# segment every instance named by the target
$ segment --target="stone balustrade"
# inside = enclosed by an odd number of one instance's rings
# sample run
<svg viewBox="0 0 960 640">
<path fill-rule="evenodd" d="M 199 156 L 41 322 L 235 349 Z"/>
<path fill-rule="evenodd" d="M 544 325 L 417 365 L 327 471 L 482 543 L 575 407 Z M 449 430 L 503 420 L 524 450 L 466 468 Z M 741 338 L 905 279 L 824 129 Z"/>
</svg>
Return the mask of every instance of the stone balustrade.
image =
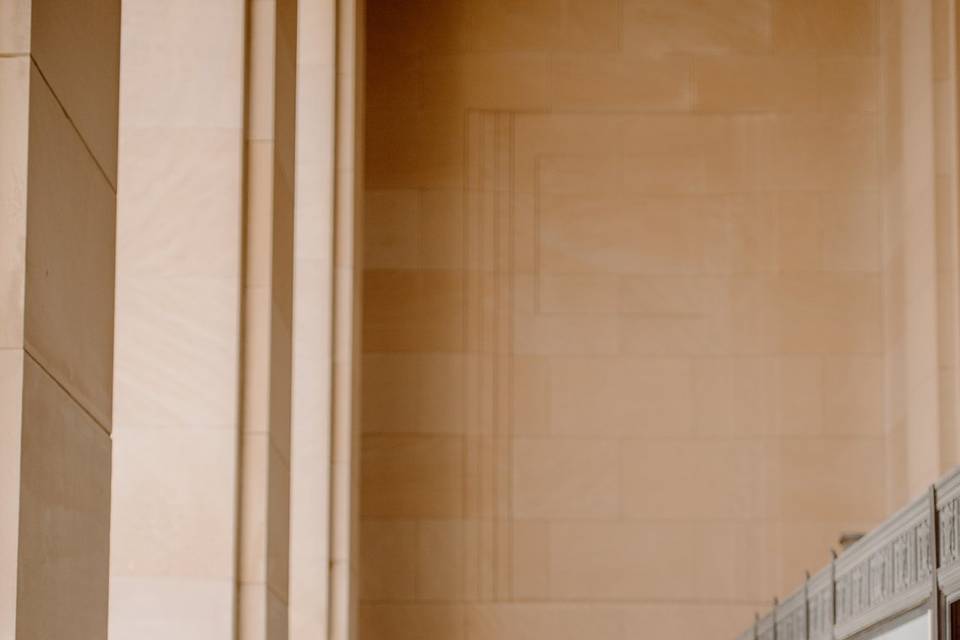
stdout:
<svg viewBox="0 0 960 640">
<path fill-rule="evenodd" d="M 775 601 L 772 609 L 757 618 L 753 626 L 739 636 L 739 640 L 846 640 L 873 628 L 879 628 L 913 611 L 925 610 L 930 613 L 932 639 L 945 637 L 944 610 L 960 597 L 960 468 L 940 480 L 925 493 L 901 509 L 811 577 L 782 601 Z"/>
</svg>

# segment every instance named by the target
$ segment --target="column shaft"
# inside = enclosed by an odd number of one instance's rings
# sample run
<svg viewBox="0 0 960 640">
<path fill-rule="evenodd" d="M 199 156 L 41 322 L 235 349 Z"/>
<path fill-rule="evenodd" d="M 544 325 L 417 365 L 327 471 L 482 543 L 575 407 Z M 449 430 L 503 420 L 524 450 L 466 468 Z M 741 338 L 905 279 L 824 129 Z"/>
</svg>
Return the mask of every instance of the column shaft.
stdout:
<svg viewBox="0 0 960 640">
<path fill-rule="evenodd" d="M 235 0 L 125 0 L 123 4 L 117 255 L 115 415 L 110 578 L 110 640 L 186 639 L 225 640 L 234 638 L 237 571 L 238 433 L 243 164 L 245 6 Z"/>
</svg>

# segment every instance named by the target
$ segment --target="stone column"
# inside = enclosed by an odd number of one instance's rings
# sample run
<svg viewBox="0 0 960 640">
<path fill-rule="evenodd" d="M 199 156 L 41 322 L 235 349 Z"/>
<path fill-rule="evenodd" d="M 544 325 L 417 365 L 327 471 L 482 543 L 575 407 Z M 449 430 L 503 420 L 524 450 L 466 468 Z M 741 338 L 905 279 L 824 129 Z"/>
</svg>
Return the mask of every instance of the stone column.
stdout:
<svg viewBox="0 0 960 640">
<path fill-rule="evenodd" d="M 0 294 L 0 640 L 73 638 L 286 638 L 344 637 L 351 635 L 356 468 L 357 236 L 357 55 L 360 18 L 353 0 L 125 1 L 115 0 L 35 0 L 32 12 L 26 0 L 0 0 Z"/>
<path fill-rule="evenodd" d="M 37 639 L 104 638 L 106 634 L 112 395 L 114 256 L 117 168 L 117 91 L 119 71 L 119 0 L 37 1 L 2 0 L 0 8 L 0 200 L 0 469 L 0 638 Z"/>
<path fill-rule="evenodd" d="M 125 0 L 123 4 L 118 191 L 114 454 L 111 531 L 109 628 L 111 640 L 233 639 L 235 630 L 238 433 L 243 166 L 245 4 L 237 0 Z"/>
<path fill-rule="evenodd" d="M 352 636 L 353 537 L 355 533 L 356 444 L 356 323 L 358 319 L 355 212 L 358 174 L 354 167 L 358 143 L 357 52 L 362 23 L 356 2 L 343 0 L 300 0 L 297 74 L 296 187 L 294 226 L 293 410 L 291 428 L 290 639 L 345 638 Z"/>
</svg>

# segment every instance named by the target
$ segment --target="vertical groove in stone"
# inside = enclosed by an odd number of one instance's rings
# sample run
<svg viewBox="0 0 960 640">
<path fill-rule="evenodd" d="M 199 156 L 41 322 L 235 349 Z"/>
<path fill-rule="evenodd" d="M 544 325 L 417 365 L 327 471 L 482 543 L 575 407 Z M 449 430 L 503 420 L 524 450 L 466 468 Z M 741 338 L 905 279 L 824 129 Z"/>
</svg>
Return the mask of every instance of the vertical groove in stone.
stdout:
<svg viewBox="0 0 960 640">
<path fill-rule="evenodd" d="M 248 0 L 247 9 L 244 232 L 241 368 L 241 415 L 238 536 L 237 637 L 242 640 L 260 640 L 286 637 L 285 580 L 287 559 L 274 540 L 286 523 L 285 507 L 287 491 L 283 487 L 288 452 L 282 443 L 290 441 L 277 431 L 288 431 L 289 417 L 283 425 L 283 413 L 275 420 L 275 407 L 289 377 L 289 339 L 286 349 L 277 349 L 278 336 L 289 335 L 289 320 L 274 312 L 275 289 L 284 285 L 274 281 L 290 276 L 282 269 L 276 269 L 278 244 L 280 208 L 292 199 L 281 197 L 290 180 L 274 182 L 280 174 L 276 130 L 279 57 L 278 26 L 278 3 L 274 0 Z M 276 572 L 276 564 L 283 564 L 283 571 Z"/>
<path fill-rule="evenodd" d="M 360 265 L 357 259 L 359 234 L 358 196 L 359 188 L 356 124 L 362 120 L 362 105 L 357 98 L 358 76 L 359 16 L 358 0 L 337 0 L 335 156 L 333 322 L 333 365 L 330 524 L 331 533 L 330 602 L 329 639 L 334 640 L 349 640 L 355 631 L 353 602 L 355 566 L 354 552 L 357 516 L 357 439 L 359 426 L 357 395 L 359 391 L 359 336 L 358 332 Z"/>
</svg>

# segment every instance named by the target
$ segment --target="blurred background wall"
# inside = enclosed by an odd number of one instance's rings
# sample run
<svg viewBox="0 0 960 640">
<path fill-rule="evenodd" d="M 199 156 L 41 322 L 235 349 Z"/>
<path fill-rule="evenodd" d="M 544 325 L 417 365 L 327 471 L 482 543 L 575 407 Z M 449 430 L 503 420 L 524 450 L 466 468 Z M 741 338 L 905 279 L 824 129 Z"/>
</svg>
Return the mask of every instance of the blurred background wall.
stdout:
<svg viewBox="0 0 960 640">
<path fill-rule="evenodd" d="M 953 6 L 945 0 L 368 0 L 367 12 L 365 276 L 363 338 L 360 635 L 363 639 L 677 638 L 734 636 L 776 594 L 785 594 L 826 562 L 842 531 L 866 531 L 956 462 L 956 263 Z"/>
</svg>

